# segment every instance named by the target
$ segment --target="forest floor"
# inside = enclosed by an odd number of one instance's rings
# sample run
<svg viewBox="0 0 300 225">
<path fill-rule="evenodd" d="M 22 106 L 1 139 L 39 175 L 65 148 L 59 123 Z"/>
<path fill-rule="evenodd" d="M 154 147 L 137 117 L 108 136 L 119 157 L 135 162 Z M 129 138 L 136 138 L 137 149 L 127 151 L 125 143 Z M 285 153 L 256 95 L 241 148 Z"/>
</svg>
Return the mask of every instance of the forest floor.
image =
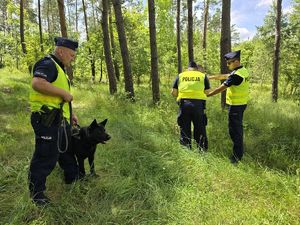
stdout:
<svg viewBox="0 0 300 225">
<path fill-rule="evenodd" d="M 77 115 L 81 126 L 87 125 L 95 118 L 100 121 L 108 117 L 107 132 L 113 137 L 106 145 L 98 145 L 95 158 L 97 178 L 88 176 L 83 180 L 70 185 L 64 184 L 62 170 L 57 166 L 48 178 L 46 194 L 52 199 L 52 203 L 45 207 L 37 207 L 30 200 L 28 191 L 27 174 L 34 147 L 34 137 L 30 122 L 30 111 L 28 107 L 28 96 L 31 78 L 28 74 L 2 68 L 0 89 L 0 224 L 79 224 L 97 224 L 102 225 L 115 224 L 160 225 L 239 224 L 300 224 L 300 122 L 300 106 L 288 99 L 281 99 L 276 104 L 271 102 L 269 88 L 258 85 L 252 85 L 250 102 L 244 116 L 245 138 L 245 157 L 237 166 L 230 164 L 228 159 L 232 146 L 227 129 L 227 112 L 220 109 L 220 96 L 209 98 L 207 102 L 209 149 L 207 153 L 200 152 L 195 148 L 188 150 L 179 146 L 179 134 L 176 119 L 178 107 L 170 93 L 171 83 L 161 85 L 161 102 L 157 105 L 152 104 L 151 91 L 147 84 L 135 87 L 136 101 L 132 102 L 126 99 L 124 94 L 108 95 L 108 84 L 74 81 L 74 111 Z M 121 84 L 119 90 L 123 91 Z"/>
</svg>

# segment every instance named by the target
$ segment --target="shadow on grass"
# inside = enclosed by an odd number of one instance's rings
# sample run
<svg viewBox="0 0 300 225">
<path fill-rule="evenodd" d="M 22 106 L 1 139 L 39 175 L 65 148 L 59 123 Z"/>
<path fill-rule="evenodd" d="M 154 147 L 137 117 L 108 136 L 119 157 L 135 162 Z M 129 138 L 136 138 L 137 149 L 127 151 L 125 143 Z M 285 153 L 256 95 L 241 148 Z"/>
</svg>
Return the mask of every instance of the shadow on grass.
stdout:
<svg viewBox="0 0 300 225">
<path fill-rule="evenodd" d="M 299 126 L 300 122 L 300 118 L 295 111 L 299 110 L 296 105 L 291 105 L 284 108 L 279 104 L 268 102 L 270 103 L 255 103 L 252 101 L 248 106 L 244 114 L 244 137 L 245 157 L 249 157 L 254 161 L 264 167 L 282 171 L 293 174 L 300 168 L 300 131 Z M 218 154 L 230 155 L 232 151 L 232 143 L 228 131 L 228 113 L 226 109 L 225 111 L 209 109 L 209 138 L 211 146 L 213 144 Z"/>
<path fill-rule="evenodd" d="M 299 130 L 300 119 L 299 115 L 288 115 L 294 112 L 293 106 L 285 108 L 281 107 L 281 105 L 274 103 L 267 103 L 264 107 L 252 105 L 248 109 L 249 111 L 245 118 L 245 124 L 244 124 L 247 141 L 247 149 L 252 158 L 256 160 L 261 164 L 273 169 L 277 169 L 294 174 L 300 167 L 300 128 Z"/>
<path fill-rule="evenodd" d="M 28 104 L 29 92 L 29 86 L 27 85 L 19 84 L 19 83 L 12 86 L 4 86 L 0 87 L 0 113 L 5 113 L 10 114 L 19 112 L 24 111 L 28 111 L 29 103 Z"/>
</svg>

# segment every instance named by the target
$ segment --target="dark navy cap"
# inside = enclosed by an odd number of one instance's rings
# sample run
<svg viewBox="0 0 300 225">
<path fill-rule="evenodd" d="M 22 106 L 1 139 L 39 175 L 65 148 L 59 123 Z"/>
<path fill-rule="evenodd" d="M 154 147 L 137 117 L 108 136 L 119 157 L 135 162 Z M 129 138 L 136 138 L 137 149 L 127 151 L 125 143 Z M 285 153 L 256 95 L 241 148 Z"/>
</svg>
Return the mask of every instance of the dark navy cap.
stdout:
<svg viewBox="0 0 300 225">
<path fill-rule="evenodd" d="M 194 61 L 190 61 L 188 67 L 191 68 L 198 68 L 196 63 Z"/>
<path fill-rule="evenodd" d="M 230 52 L 224 55 L 224 57 L 226 60 L 235 59 L 240 59 L 240 54 L 241 50 L 237 50 L 239 51 Z"/>
<path fill-rule="evenodd" d="M 56 47 L 57 46 L 61 46 L 71 49 L 75 51 L 78 47 L 78 42 L 74 40 L 69 39 L 62 37 L 55 37 L 54 39 Z"/>
</svg>

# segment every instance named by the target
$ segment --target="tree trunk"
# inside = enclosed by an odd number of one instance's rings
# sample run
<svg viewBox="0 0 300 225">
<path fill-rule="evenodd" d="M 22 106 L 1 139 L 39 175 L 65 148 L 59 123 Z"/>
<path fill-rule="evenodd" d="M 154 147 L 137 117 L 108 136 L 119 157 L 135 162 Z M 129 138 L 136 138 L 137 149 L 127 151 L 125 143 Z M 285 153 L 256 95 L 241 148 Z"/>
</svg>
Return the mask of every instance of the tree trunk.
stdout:
<svg viewBox="0 0 300 225">
<path fill-rule="evenodd" d="M 61 31 L 62 37 L 68 38 L 67 31 L 65 17 L 65 12 L 64 8 L 65 8 L 64 4 L 64 0 L 57 0 L 59 12 L 60 22 Z M 73 79 L 73 70 L 71 65 L 70 67 L 66 67 L 66 71 L 71 82 Z"/>
<path fill-rule="evenodd" d="M 41 52 L 44 52 L 43 43 L 42 27 L 41 17 L 41 13 L 40 0 L 38 0 L 38 16 L 39 30 L 40 42 L 40 46 Z"/>
<path fill-rule="evenodd" d="M 46 14 L 47 18 L 47 22 L 48 34 L 52 33 L 51 32 L 50 21 L 50 14 L 49 16 L 50 12 L 49 13 L 50 9 L 50 1 L 47 1 L 47 14 L 46 12 L 47 16 Z"/>
<path fill-rule="evenodd" d="M 78 32 L 78 0 L 75 0 L 75 21 L 76 19 L 75 24 L 75 28 L 77 34 Z"/>
<path fill-rule="evenodd" d="M 66 0 L 66 8 L 68 17 L 67 18 L 67 24 L 70 30 L 72 30 L 71 20 L 70 5 L 70 1 L 68 0 Z"/>
<path fill-rule="evenodd" d="M 194 61 L 193 43 L 193 0 L 187 0 L 188 6 L 188 51 L 189 61 Z"/>
<path fill-rule="evenodd" d="M 282 0 L 277 0 L 276 15 L 276 23 L 275 36 L 274 53 L 273 72 L 272 92 L 272 98 L 273 102 L 277 102 L 278 98 L 278 86 L 279 70 L 280 50 L 280 45 L 281 33 L 280 35 L 281 29 L 281 22 L 282 4 Z"/>
<path fill-rule="evenodd" d="M 65 17 L 65 12 L 64 8 L 65 8 L 64 4 L 64 0 L 57 0 L 59 12 L 60 22 L 61 31 L 62 37 L 66 37 L 66 38 L 68 37 L 67 32 Z"/>
<path fill-rule="evenodd" d="M 111 55 L 110 43 L 109 39 L 108 20 L 108 1 L 110 0 L 102 0 L 103 9 L 102 14 L 102 21 L 103 39 L 104 50 L 105 54 L 105 58 L 108 76 L 109 82 L 109 86 L 110 94 L 115 94 L 113 93 L 117 92 L 116 78 L 115 77 L 113 65 Z"/>
<path fill-rule="evenodd" d="M 10 30 L 8 26 L 7 19 L 8 21 L 7 10 L 7 4 L 9 3 L 5 2 L 2 10 L 2 14 L 1 16 L 3 23 L 3 33 L 5 37 L 8 32 L 9 34 L 9 30 Z"/>
<path fill-rule="evenodd" d="M 50 26 L 51 32 L 56 32 L 56 22 L 57 18 L 55 14 L 53 12 L 53 6 L 54 5 L 50 5 L 49 12 L 50 12 L 51 20 Z M 50 3 L 51 4 L 51 1 L 47 1 Z"/>
<path fill-rule="evenodd" d="M 95 9 L 94 0 L 91 1 L 92 8 L 93 22 L 93 27 L 96 27 L 96 22 Z"/>
<path fill-rule="evenodd" d="M 202 44 L 203 50 L 203 65 L 205 72 L 207 68 L 207 30 L 208 20 L 209 8 L 210 0 L 205 0 L 204 3 L 204 20 L 203 37 L 203 46 Z"/>
<path fill-rule="evenodd" d="M 124 22 L 121 8 L 121 4 L 120 0 L 112 0 L 114 8 L 116 20 L 117 29 L 118 33 L 119 41 L 121 52 L 123 64 L 124 72 L 125 90 L 127 94 L 128 92 L 128 97 L 132 98 L 134 97 L 134 93 L 133 82 L 131 71 L 131 66 L 129 58 L 129 53 L 128 49 L 126 36 L 124 26 Z"/>
<path fill-rule="evenodd" d="M 24 0 L 20 0 L 20 37 L 22 49 L 22 51 L 25 55 L 27 53 L 25 40 L 24 31 Z"/>
<path fill-rule="evenodd" d="M 117 59 L 116 58 L 116 52 L 114 40 L 114 36 L 112 22 L 112 16 L 111 7 L 109 3 L 109 23 L 110 37 L 112 52 L 113 62 L 114 64 L 115 74 L 118 81 L 120 80 L 120 73 Z"/>
<path fill-rule="evenodd" d="M 6 18 L 7 10 L 7 3 L 5 0 L 2 5 L 1 7 L 0 5 L 0 31 L 3 32 L 3 35 L 6 36 L 6 32 L 7 26 L 6 27 L 7 16 Z M 1 48 L 3 47 L 2 45 Z"/>
<path fill-rule="evenodd" d="M 220 49 L 221 47 L 220 56 L 220 68 L 221 72 L 219 73 L 224 74 L 229 73 L 226 62 L 224 59 L 224 55 L 229 52 L 231 51 L 231 39 L 230 20 L 230 16 L 231 0 L 222 0 L 222 13 L 221 28 L 221 32 Z M 226 91 L 221 92 L 221 105 L 222 109 L 224 109 L 226 105 Z M 225 81 L 221 81 L 222 84 Z"/>
<path fill-rule="evenodd" d="M 103 81 L 102 80 L 103 74 L 103 60 L 101 56 L 100 61 L 100 75 L 99 82 Z"/>
<path fill-rule="evenodd" d="M 177 42 L 177 58 L 178 62 L 177 67 L 178 73 L 179 75 L 182 71 L 181 53 L 181 28 L 180 24 L 181 24 L 180 18 L 181 8 L 181 1 L 179 0 L 177 0 L 177 13 L 176 20 Z"/>
<path fill-rule="evenodd" d="M 88 48 L 89 52 L 90 64 L 91 64 L 92 80 L 94 83 L 95 79 L 95 64 L 93 55 L 90 47 Z M 89 34 L 88 27 L 87 16 L 86 11 L 85 2 L 86 1 L 82 0 L 83 11 L 84 15 L 84 19 L 86 31 L 86 37 L 88 43 L 89 41 Z"/>
<path fill-rule="evenodd" d="M 153 102 L 156 103 L 160 100 L 159 80 L 158 67 L 157 45 L 156 42 L 156 35 L 155 16 L 155 5 L 154 0 L 148 0 L 148 8 L 149 20 L 150 38 L 151 58 L 151 72 L 152 88 Z"/>
</svg>

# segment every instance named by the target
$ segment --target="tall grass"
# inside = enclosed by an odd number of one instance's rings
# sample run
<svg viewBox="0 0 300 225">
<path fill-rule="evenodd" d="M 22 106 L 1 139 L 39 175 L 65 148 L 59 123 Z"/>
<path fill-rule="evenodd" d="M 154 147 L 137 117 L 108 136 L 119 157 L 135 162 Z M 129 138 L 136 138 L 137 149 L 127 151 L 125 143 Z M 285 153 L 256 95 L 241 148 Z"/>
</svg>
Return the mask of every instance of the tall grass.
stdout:
<svg viewBox="0 0 300 225">
<path fill-rule="evenodd" d="M 100 176 L 96 178 L 88 177 L 84 180 L 71 185 L 63 184 L 63 173 L 58 166 L 48 178 L 46 194 L 52 199 L 52 204 L 44 208 L 35 207 L 29 199 L 27 187 L 27 177 L 28 167 L 34 147 L 33 132 L 30 125 L 27 99 L 30 80 L 30 75 L 14 72 L 13 76 L 6 70 L 0 70 L 1 75 L 0 92 L 0 130 L 0 224 L 140 224 L 151 225 L 172 224 L 176 225 L 217 224 L 299 224 L 300 212 L 299 146 L 300 142 L 298 125 L 300 121 L 298 105 L 285 99 L 275 104 L 270 102 L 266 91 L 254 86 L 251 101 L 245 113 L 245 140 L 246 152 L 244 160 L 237 166 L 232 166 L 227 159 L 232 147 L 227 130 L 227 113 L 219 108 L 219 97 L 210 98 L 207 103 L 209 146 L 208 154 L 199 153 L 195 148 L 189 151 L 181 147 L 178 142 L 178 129 L 176 125 L 177 107 L 174 100 L 169 94 L 169 85 L 162 85 L 162 102 L 158 105 L 152 105 L 151 90 L 146 86 L 136 87 L 136 101 L 133 103 L 120 94 L 109 96 L 107 84 L 75 83 L 74 94 L 74 110 L 77 114 L 81 125 L 87 125 L 95 118 L 99 121 L 108 118 L 107 130 L 113 138 L 105 145 L 99 145 L 96 154 L 96 173 Z"/>
</svg>

